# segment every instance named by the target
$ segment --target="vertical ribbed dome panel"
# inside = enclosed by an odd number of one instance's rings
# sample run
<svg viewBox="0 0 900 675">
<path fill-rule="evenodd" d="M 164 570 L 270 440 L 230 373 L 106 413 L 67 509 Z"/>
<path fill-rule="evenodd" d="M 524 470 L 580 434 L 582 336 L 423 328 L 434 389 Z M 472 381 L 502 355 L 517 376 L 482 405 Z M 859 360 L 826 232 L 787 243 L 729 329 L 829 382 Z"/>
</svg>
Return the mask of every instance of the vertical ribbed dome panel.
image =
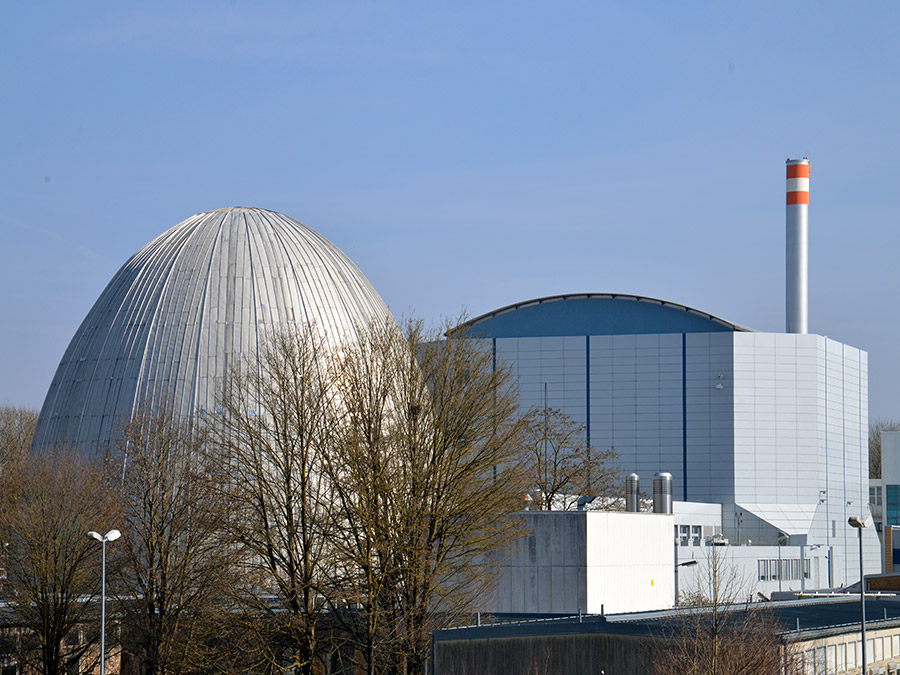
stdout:
<svg viewBox="0 0 900 675">
<path fill-rule="evenodd" d="M 229 208 L 193 216 L 148 243 L 117 272 L 75 334 L 55 374 L 40 415 L 33 445 L 36 449 L 64 443 L 92 453 L 114 439 L 118 418 L 128 417 L 136 405 L 148 397 L 166 397 L 183 416 L 215 409 L 217 389 L 236 360 L 256 355 L 260 341 L 268 330 L 308 323 L 321 328 L 335 344 L 354 332 L 357 326 L 391 316 L 385 304 L 358 268 L 336 247 L 304 224 L 276 212 L 247 208 Z"/>
</svg>

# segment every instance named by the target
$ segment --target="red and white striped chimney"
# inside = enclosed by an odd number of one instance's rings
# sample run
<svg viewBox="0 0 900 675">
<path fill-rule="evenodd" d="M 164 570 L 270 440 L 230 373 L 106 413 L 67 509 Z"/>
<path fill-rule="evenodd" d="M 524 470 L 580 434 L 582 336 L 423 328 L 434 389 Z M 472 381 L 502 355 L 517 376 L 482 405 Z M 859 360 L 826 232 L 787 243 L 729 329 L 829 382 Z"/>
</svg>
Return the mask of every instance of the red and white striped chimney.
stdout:
<svg viewBox="0 0 900 675">
<path fill-rule="evenodd" d="M 786 190 L 786 332 L 804 334 L 808 333 L 808 216 L 809 194 L 809 159 L 787 159 Z"/>
</svg>

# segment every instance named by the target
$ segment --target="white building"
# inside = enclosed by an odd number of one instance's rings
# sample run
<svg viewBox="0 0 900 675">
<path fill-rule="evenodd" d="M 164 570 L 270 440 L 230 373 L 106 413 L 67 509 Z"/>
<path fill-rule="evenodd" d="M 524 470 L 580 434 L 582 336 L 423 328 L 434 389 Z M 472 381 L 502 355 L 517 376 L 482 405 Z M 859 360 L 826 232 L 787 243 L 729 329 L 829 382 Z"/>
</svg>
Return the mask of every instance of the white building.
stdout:
<svg viewBox="0 0 900 675">
<path fill-rule="evenodd" d="M 587 511 L 530 511 L 522 513 L 528 532 L 500 562 L 501 573 L 495 591 L 479 609 L 493 613 L 551 613 L 564 614 L 643 611 L 670 608 L 674 601 L 673 550 L 672 544 L 673 516 L 664 514 Z"/>
</svg>

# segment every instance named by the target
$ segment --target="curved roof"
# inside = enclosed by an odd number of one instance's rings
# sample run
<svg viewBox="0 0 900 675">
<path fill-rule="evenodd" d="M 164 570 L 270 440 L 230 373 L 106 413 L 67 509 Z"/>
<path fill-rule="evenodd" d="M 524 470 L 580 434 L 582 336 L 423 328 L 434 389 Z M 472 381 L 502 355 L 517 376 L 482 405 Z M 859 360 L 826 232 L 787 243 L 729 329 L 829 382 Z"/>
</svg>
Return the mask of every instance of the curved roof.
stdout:
<svg viewBox="0 0 900 675">
<path fill-rule="evenodd" d="M 465 328 L 473 337 L 518 337 L 712 332 L 753 330 L 698 310 L 676 303 L 637 295 L 598 293 L 583 293 L 548 296 L 513 304 L 482 315 L 463 323 L 458 329 Z"/>
<path fill-rule="evenodd" d="M 70 343 L 54 377 L 39 418 L 33 444 L 37 448 L 61 442 L 92 452 L 114 438 L 118 417 L 129 416 L 135 404 L 151 396 L 165 396 L 182 415 L 215 408 L 216 392 L 234 362 L 255 354 L 264 331 L 297 323 L 315 325 L 336 342 L 361 325 L 391 316 L 387 307 L 360 270 L 335 246 L 306 225 L 284 215 L 260 209 L 237 207 L 201 213 L 185 220 L 145 245 L 122 266 L 92 307 Z"/>
</svg>

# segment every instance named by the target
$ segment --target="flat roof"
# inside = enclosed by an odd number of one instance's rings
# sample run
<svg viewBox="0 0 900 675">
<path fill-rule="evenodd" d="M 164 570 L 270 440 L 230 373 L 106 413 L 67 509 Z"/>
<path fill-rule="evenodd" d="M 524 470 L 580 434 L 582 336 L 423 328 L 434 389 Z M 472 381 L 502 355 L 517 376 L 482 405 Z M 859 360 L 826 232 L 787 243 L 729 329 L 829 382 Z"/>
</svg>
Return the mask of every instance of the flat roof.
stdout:
<svg viewBox="0 0 900 675">
<path fill-rule="evenodd" d="M 697 612 L 708 611 L 712 608 L 685 607 L 676 609 L 613 615 L 552 615 L 546 614 L 490 615 L 491 622 L 478 626 L 465 626 L 434 631 L 434 640 L 440 641 L 576 634 L 610 634 L 662 636 L 678 629 L 683 618 Z M 786 639 L 809 639 L 824 635 L 858 632 L 860 624 L 860 603 L 858 595 L 848 595 L 832 597 L 800 598 L 793 600 L 753 603 L 748 610 L 746 605 L 732 606 L 735 612 L 758 611 L 767 613 L 782 629 L 781 635 Z M 866 626 L 871 629 L 900 627 L 900 595 L 877 595 L 866 593 Z"/>
</svg>

